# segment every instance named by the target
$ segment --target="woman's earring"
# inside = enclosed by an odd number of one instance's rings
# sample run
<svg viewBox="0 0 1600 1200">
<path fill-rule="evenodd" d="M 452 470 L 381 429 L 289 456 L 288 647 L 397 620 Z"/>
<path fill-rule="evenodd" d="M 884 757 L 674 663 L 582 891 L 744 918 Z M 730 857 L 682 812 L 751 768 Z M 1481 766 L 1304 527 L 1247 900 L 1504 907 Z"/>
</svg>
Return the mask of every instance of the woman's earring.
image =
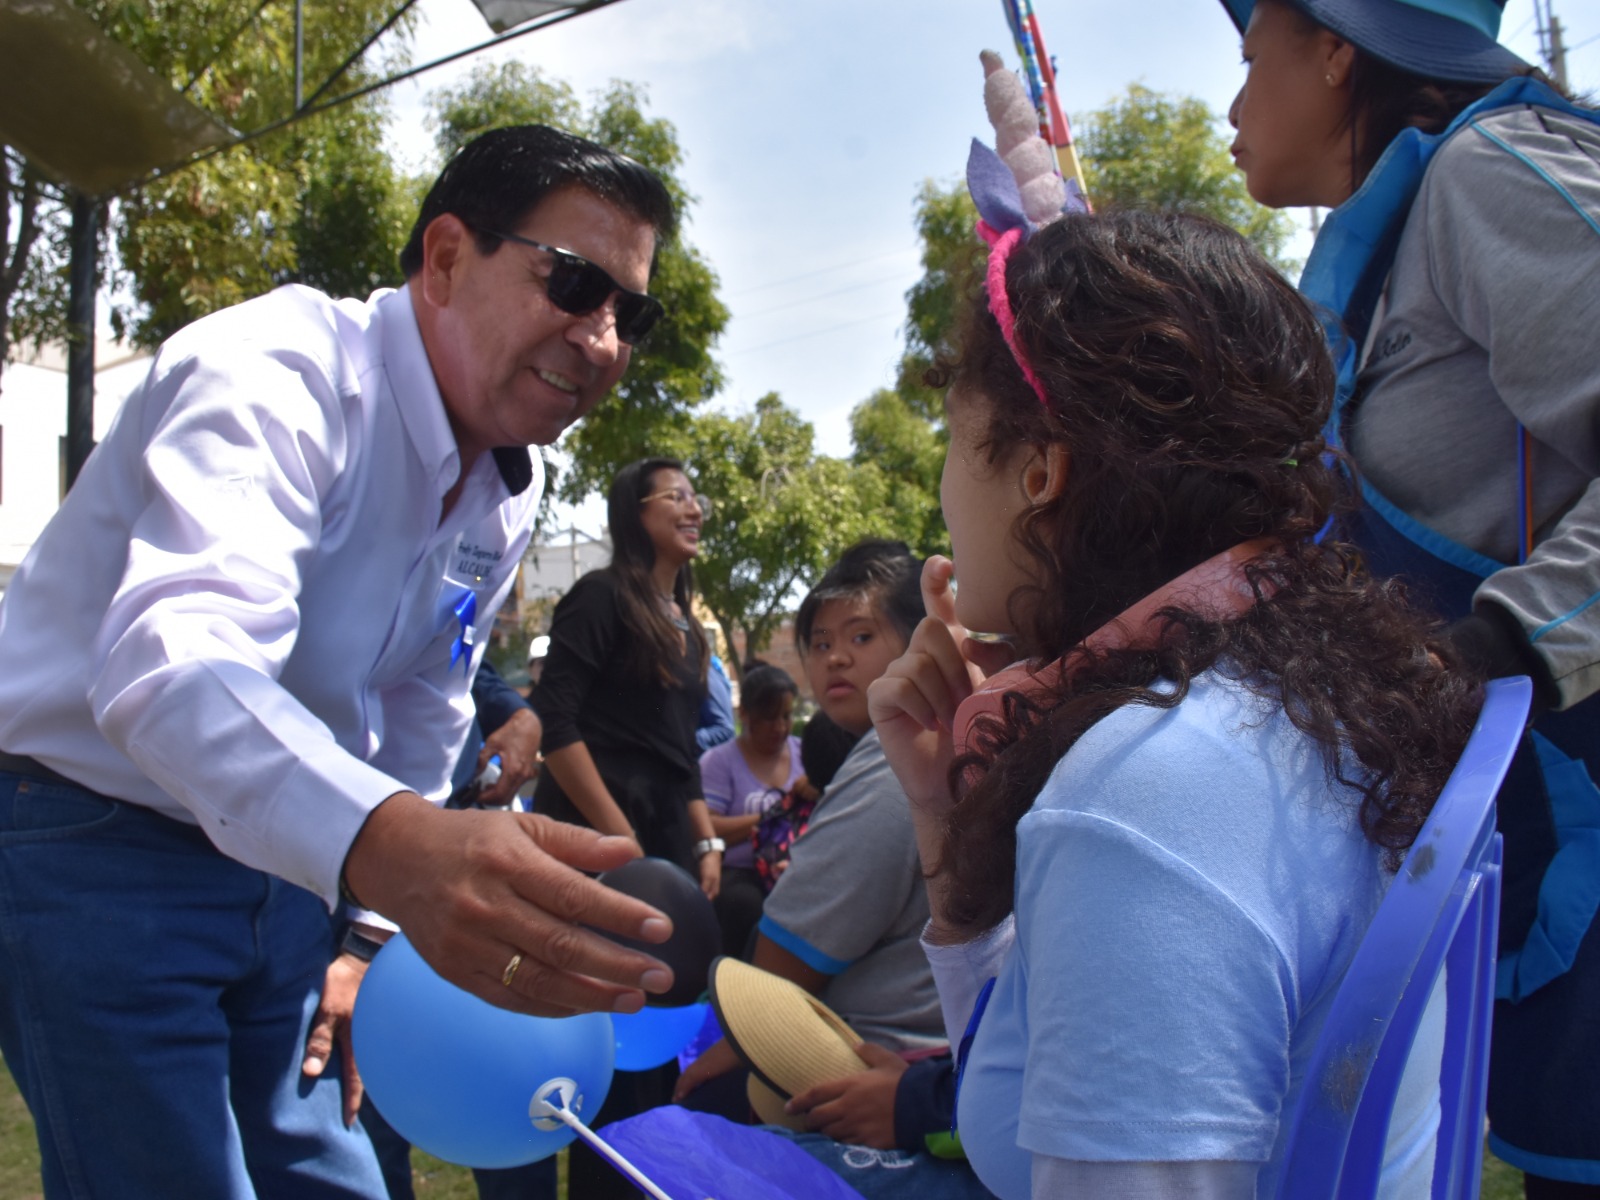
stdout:
<svg viewBox="0 0 1600 1200">
<path fill-rule="evenodd" d="M 1325 74 L 1326 83 L 1330 86 L 1334 86 L 1335 80 L 1332 73 Z"/>
</svg>

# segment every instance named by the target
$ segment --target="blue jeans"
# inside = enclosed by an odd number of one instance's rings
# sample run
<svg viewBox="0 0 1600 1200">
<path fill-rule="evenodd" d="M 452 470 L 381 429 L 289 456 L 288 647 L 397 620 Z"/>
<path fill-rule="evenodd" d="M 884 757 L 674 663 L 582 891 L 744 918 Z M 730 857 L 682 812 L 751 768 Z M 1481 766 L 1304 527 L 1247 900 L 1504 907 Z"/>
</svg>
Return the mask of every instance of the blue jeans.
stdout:
<svg viewBox="0 0 1600 1200">
<path fill-rule="evenodd" d="M 45 1196 L 132 1200 L 360 1197 L 381 1200 L 385 1189 L 365 1130 L 343 1127 L 338 1051 L 319 1081 L 300 1074 L 305 1039 L 331 953 L 331 926 L 325 907 L 313 894 L 222 856 L 200 830 L 75 786 L 0 771 L 0 1049 L 36 1121 Z"/>
<path fill-rule="evenodd" d="M 841 1143 L 818 1133 L 797 1133 L 778 1127 L 760 1127 L 789 1139 L 841 1177 L 867 1200 L 989 1200 L 993 1195 L 980 1183 L 970 1165 L 965 1160 L 945 1160 L 924 1152 L 884 1151 Z"/>
</svg>

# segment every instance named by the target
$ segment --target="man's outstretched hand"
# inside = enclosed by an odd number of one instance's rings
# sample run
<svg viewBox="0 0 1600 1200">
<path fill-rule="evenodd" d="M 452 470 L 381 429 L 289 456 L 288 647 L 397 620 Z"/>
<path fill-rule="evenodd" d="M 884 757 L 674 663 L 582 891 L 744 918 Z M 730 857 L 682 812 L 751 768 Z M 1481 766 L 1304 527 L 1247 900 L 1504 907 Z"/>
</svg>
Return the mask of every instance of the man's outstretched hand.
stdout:
<svg viewBox="0 0 1600 1200">
<path fill-rule="evenodd" d="M 672 984 L 672 972 L 660 961 L 610 941 L 591 930 L 603 930 L 651 943 L 663 942 L 672 934 L 669 918 L 652 907 L 599 884 L 586 875 L 618 867 L 638 854 L 634 842 L 536 815 L 477 810 L 443 811 L 416 794 L 403 792 L 388 798 L 371 813 L 345 858 L 345 883 L 362 904 L 399 924 L 421 956 L 444 978 L 497 1006 L 541 1016 L 566 1016 L 585 1011 L 638 1011 L 648 993 L 664 993 Z"/>
</svg>

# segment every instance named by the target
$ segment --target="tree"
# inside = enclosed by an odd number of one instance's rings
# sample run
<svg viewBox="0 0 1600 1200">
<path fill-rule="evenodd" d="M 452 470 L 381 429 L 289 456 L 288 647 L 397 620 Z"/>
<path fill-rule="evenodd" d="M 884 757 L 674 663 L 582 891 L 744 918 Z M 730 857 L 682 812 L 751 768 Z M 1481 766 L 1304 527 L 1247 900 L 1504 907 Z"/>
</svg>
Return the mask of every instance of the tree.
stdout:
<svg viewBox="0 0 1600 1200">
<path fill-rule="evenodd" d="M 903 539 L 920 556 L 949 552 L 949 538 L 940 506 L 939 487 L 948 438 L 940 406 L 939 416 L 931 416 L 899 390 L 879 389 L 851 413 L 852 461 L 860 470 L 872 469 L 880 478 L 884 498 L 879 535 Z M 918 398 L 931 390 L 919 384 L 913 395 Z"/>
<path fill-rule="evenodd" d="M 399 281 L 396 256 L 409 224 L 403 184 L 383 148 L 385 101 L 373 95 L 327 110 L 134 189 L 118 205 L 116 238 L 124 281 L 136 303 L 120 305 L 112 314 L 116 330 L 145 346 L 157 343 L 196 318 L 264 293 L 285 282 L 305 282 L 339 295 L 359 295 Z M 294 111 L 292 8 L 240 0 L 143 6 L 100 4 L 102 25 L 202 106 L 241 130 L 261 129 Z M 392 13 L 390 0 L 311 0 L 304 7 L 304 78 L 317 87 Z M 334 95 L 374 80 L 374 69 L 357 62 L 330 87 Z M 405 26 L 386 36 L 387 66 L 404 63 L 407 53 Z"/>
<path fill-rule="evenodd" d="M 951 340 L 962 301 L 978 283 L 987 252 L 973 230 L 978 215 L 963 182 L 942 187 L 929 179 L 917 193 L 914 222 L 922 244 L 923 275 L 907 292 L 906 342 L 893 389 L 875 392 L 852 412 L 853 461 L 860 466 L 874 465 L 882 474 L 893 526 L 921 554 L 946 551 L 949 542 L 938 500 L 939 478 L 948 441 L 940 394 L 922 381 L 934 359 L 953 350 Z M 1282 271 L 1295 269 L 1282 255 L 1293 228 L 1288 217 L 1253 202 L 1231 160 L 1226 140 L 1216 132 L 1217 116 L 1199 99 L 1161 95 L 1134 84 L 1123 97 L 1080 120 L 1079 144 L 1090 196 L 1097 207 L 1167 208 L 1205 214 L 1233 227 L 1249 238 Z"/>
<path fill-rule="evenodd" d="M 697 489 L 713 499 L 715 508 L 702 533 L 702 552 L 694 567 L 697 587 L 731 647 L 736 630 L 745 633 L 747 655 L 764 650 L 792 601 L 796 588 L 817 576 L 847 546 L 867 534 L 881 532 L 873 515 L 884 511 L 888 498 L 882 474 L 838 459 L 814 456 L 813 427 L 772 393 L 759 399 L 752 413 L 734 416 L 710 412 L 696 417 L 689 432 L 691 451 L 684 456 Z"/>
<path fill-rule="evenodd" d="M 912 410 L 935 423 L 942 418 L 942 395 L 924 384 L 923 375 L 938 354 L 951 350 L 950 340 L 964 289 L 975 282 L 986 258 L 986 249 L 974 231 L 978 214 L 964 183 L 940 188 L 933 180 L 925 180 L 916 196 L 914 224 L 922 245 L 921 260 L 924 274 L 907 292 L 906 348 L 898 370 L 895 390 Z"/>
<path fill-rule="evenodd" d="M 67 291 L 65 270 L 57 269 L 67 261 L 68 214 L 60 189 L 48 181 L 38 169 L 6 147 L 0 181 L 0 367 L 9 360 L 13 343 L 41 344 L 64 336 Z"/>
<path fill-rule="evenodd" d="M 951 340 L 960 303 L 978 279 L 987 252 L 974 231 L 977 213 L 964 184 L 941 187 L 930 179 L 921 185 L 915 203 L 914 223 L 922 244 L 923 275 L 907 292 L 906 342 L 893 389 L 879 389 L 851 412 L 852 460 L 859 469 L 873 468 L 880 476 L 887 506 L 881 535 L 903 538 L 917 554 L 948 553 L 949 541 L 939 501 L 939 483 L 949 438 L 944 422 L 942 393 L 924 383 L 924 375 L 936 358 L 953 350 Z"/>
<path fill-rule="evenodd" d="M 635 349 L 629 369 L 608 400 L 565 435 L 562 445 L 573 465 L 559 480 L 559 497 L 572 504 L 607 486 L 618 468 L 633 460 L 688 445 L 694 410 L 721 388 L 724 377 L 711 352 L 730 315 L 716 294 L 717 278 L 705 258 L 680 235 L 659 246 L 650 289 L 663 303 L 667 314 L 644 344 Z M 560 126 L 627 155 L 652 168 L 663 179 L 681 215 L 694 203 L 678 176 L 684 158 L 671 122 L 646 116 L 644 91 L 631 84 L 615 80 L 585 108 L 565 82 L 548 80 L 536 67 L 509 61 L 498 66 L 481 66 L 460 86 L 433 94 L 436 143 L 442 159 L 475 135 L 491 127 L 516 122 L 538 122 Z"/>
<path fill-rule="evenodd" d="M 115 329 L 141 344 L 154 344 L 191 320 L 291 280 L 304 280 L 358 294 L 394 277 L 397 181 L 382 150 L 382 104 L 368 96 L 137 187 L 103 210 L 102 227 L 121 257 L 117 278 L 130 299 L 112 312 Z M 77 0 L 96 23 L 197 104 L 237 130 L 260 130 L 293 110 L 292 7 L 247 0 L 152 0 L 144 4 Z M 67 254 L 64 195 L 8 150 L 0 231 L 4 266 L 0 270 L 0 352 L 8 351 L 13 337 L 34 343 L 63 337 Z M 316 86 L 390 16 L 391 0 L 308 0 L 304 7 L 306 79 Z M 373 68 L 358 63 L 331 85 L 335 95 L 374 79 Z M 407 20 L 386 38 L 390 65 L 405 61 Z"/>
<path fill-rule="evenodd" d="M 1199 98 L 1158 93 L 1134 83 L 1123 96 L 1077 120 L 1079 150 L 1083 160 L 1087 193 L 1098 208 L 1158 208 L 1207 215 L 1241 232 L 1284 274 L 1296 273 L 1299 265 L 1283 255 L 1294 228 L 1289 215 L 1261 206 L 1249 197 L 1243 177 L 1232 162 L 1228 140 L 1218 132 L 1219 117 Z"/>
</svg>

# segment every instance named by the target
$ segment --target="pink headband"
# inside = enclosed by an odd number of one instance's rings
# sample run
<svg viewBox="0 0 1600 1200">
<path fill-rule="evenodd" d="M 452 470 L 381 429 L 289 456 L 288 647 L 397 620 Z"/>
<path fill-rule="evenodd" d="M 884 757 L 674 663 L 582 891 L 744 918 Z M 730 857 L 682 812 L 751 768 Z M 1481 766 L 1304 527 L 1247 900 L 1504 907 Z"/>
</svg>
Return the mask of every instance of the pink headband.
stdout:
<svg viewBox="0 0 1600 1200">
<path fill-rule="evenodd" d="M 1026 359 L 1015 332 L 1015 319 L 1006 286 L 1005 269 L 1011 253 L 1023 241 L 1023 230 L 1014 227 L 998 235 L 985 221 L 979 221 L 978 231 L 991 245 L 985 280 L 989 308 L 997 322 L 1007 345 L 1022 374 L 1044 407 L 1050 407 L 1046 389 Z"/>
<path fill-rule="evenodd" d="M 1056 154 L 1041 136 L 1041 114 L 1018 78 L 1004 69 L 1000 57 L 989 50 L 980 55 L 985 73 L 985 108 L 996 133 L 996 147 L 992 150 L 974 138 L 967 164 L 967 184 L 979 213 L 978 232 L 990 246 L 986 278 L 987 301 L 1013 357 L 1041 404 L 1050 408 L 1049 395 L 1024 354 L 1016 335 L 1015 318 L 1005 283 L 1005 268 L 1011 254 L 1033 231 L 1069 212 L 1088 213 L 1089 206 L 1075 178 L 1065 182 L 1059 172 Z"/>
</svg>

